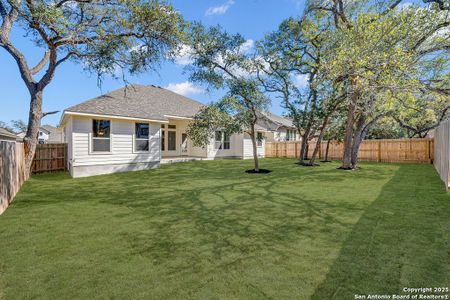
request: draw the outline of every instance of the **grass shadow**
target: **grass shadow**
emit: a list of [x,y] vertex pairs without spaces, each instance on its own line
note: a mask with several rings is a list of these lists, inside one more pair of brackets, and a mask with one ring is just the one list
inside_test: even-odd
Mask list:
[[401,165],[396,173],[390,181],[384,185],[381,192],[375,201],[367,207],[364,213],[353,227],[351,232],[342,247],[339,255],[327,274],[325,279],[317,288],[311,299],[355,299],[355,295],[380,294],[401,294],[404,287],[429,287],[448,286],[450,275],[450,221],[448,213],[450,209],[450,196],[446,192],[435,173],[434,169],[421,165]]

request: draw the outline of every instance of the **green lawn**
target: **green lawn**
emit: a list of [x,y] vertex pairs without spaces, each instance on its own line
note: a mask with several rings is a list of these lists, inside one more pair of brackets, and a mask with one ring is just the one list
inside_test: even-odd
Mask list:
[[187,299],[354,299],[354,294],[381,293],[400,293],[403,287],[450,286],[450,198],[431,165],[385,164],[362,164],[359,171],[336,171],[337,162],[314,168],[299,167],[290,159],[264,159],[260,166],[274,171],[269,174],[247,174],[243,171],[251,167],[251,161],[231,160],[195,162],[165,165],[161,169],[76,179],[71,179],[67,173],[34,176],[24,186],[9,209],[0,218],[0,298],[11,299],[27,298],[72,299],[108,298]]

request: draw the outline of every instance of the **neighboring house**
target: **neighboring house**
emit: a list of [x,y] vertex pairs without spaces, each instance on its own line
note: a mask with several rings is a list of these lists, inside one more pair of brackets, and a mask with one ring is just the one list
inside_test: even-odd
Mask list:
[[[186,133],[186,128],[203,104],[160,87],[153,86],[131,85],[126,88],[122,88],[66,109],[63,113],[59,127],[64,131],[65,141],[68,145],[68,167],[70,174],[74,177],[79,177],[123,171],[138,170],[158,167],[161,161],[167,161],[173,159],[211,159],[227,157],[246,158],[252,158],[252,143],[248,134],[237,134],[229,135],[222,131],[217,131],[206,148],[194,147]],[[264,136],[269,133],[271,129],[263,126],[257,126],[257,133],[260,138],[258,142],[258,155],[264,158],[265,150],[265,141]]]
[[59,128],[49,125],[43,125],[40,129],[40,131],[44,132],[45,130],[47,137],[45,143],[64,143],[64,141],[63,132],[61,128]]
[[294,125],[292,119],[281,117],[272,113],[268,112],[264,112],[262,115],[263,122],[265,122],[266,126],[272,130],[266,135],[266,141],[270,142],[289,141],[300,141],[300,136],[297,130]]
[[[38,137],[38,144],[57,143],[64,143],[63,131],[59,128],[54,127],[50,125],[44,125],[39,128]],[[26,134],[25,132],[20,132],[17,136],[22,139],[24,138]]]
[[0,141],[16,141],[17,139],[17,135],[4,128],[0,127]]

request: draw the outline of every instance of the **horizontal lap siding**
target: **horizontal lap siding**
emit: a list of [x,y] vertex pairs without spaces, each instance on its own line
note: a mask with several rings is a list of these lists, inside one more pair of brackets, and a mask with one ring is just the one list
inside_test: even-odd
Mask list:
[[150,123],[150,131],[149,152],[141,153],[133,151],[133,146],[134,140],[135,122],[114,120],[111,121],[111,153],[102,154],[89,152],[92,134],[92,119],[85,118],[73,119],[73,166],[80,166],[114,164],[140,163],[158,161],[160,160],[160,124],[156,123]]
[[[253,156],[253,148],[252,141],[249,135],[248,134],[244,134],[243,144],[243,148],[244,158],[254,157]],[[265,156],[265,140],[263,140],[262,147],[257,147],[257,154],[262,157]]]

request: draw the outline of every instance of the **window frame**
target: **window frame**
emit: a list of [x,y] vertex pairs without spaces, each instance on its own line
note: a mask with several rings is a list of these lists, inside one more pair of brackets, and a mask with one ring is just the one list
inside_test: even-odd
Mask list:
[[[223,139],[222,146],[222,150],[230,150],[231,148],[231,135],[228,133],[224,131],[222,133]],[[228,139],[227,141],[225,138],[226,136]],[[228,143],[228,149],[226,146]]]
[[[167,130],[167,151],[177,151],[177,131],[172,129],[173,130]],[[174,141],[175,139],[174,144],[175,148],[171,150],[170,147],[170,134],[173,133],[174,135]]]
[[[263,132],[258,131],[256,134],[256,140],[258,149],[259,148],[263,147],[263,145],[264,137]],[[261,139],[259,139],[259,135],[261,135]]]
[[[136,153],[146,153],[150,152],[150,132],[151,124],[147,122],[135,122],[133,138],[133,152]],[[136,134],[137,126],[139,124],[144,124],[148,125],[148,137],[146,138],[138,138]],[[136,143],[138,141],[145,141],[145,139],[148,143],[148,149],[146,150],[137,150]]]
[[[222,151],[231,150],[231,134],[229,134],[222,130],[217,130],[215,131],[214,140],[214,150],[220,150]],[[220,140],[217,139],[217,134],[220,133]],[[228,137],[228,140],[225,140],[225,137]],[[225,145],[228,144],[228,146],[226,149]]]
[[[103,118],[104,119],[98,118],[99,119],[94,118],[92,119],[91,120],[91,126],[90,141],[90,145],[89,154],[94,155],[112,154],[112,139],[113,133],[112,135],[113,127],[113,123],[111,119]],[[96,137],[94,135],[94,121],[108,121],[109,123],[109,136],[108,138]],[[94,148],[94,140],[106,140],[109,139],[109,151],[95,151]]]
[[[217,130],[215,131],[214,140],[214,149],[217,150],[223,150],[223,132],[221,130]],[[217,138],[219,133],[220,137],[219,141]]]

